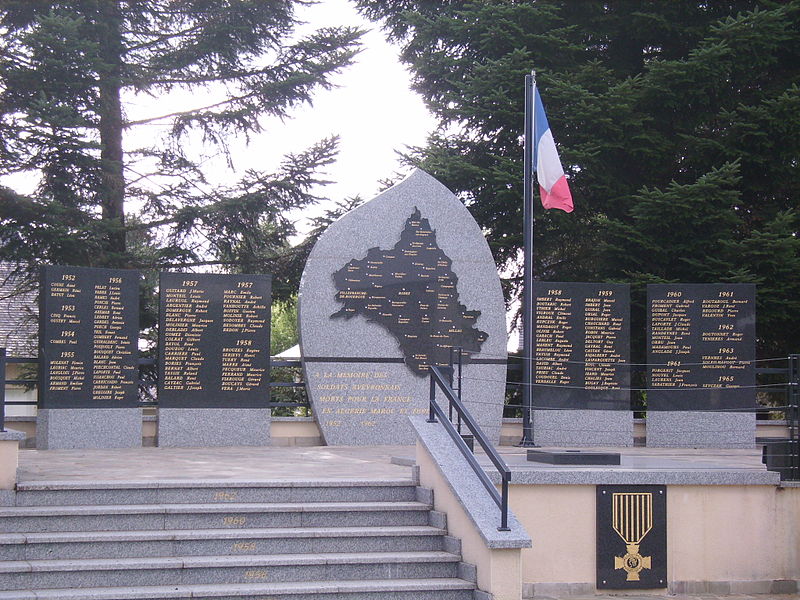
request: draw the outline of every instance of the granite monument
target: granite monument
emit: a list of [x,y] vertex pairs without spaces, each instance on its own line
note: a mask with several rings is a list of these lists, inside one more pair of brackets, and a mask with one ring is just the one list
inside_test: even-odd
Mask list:
[[139,275],[137,271],[63,266],[44,266],[40,279],[39,334],[39,408],[37,416],[37,448],[45,449],[139,447],[142,442],[142,417],[138,402],[138,307]]
[[270,329],[271,279],[269,275],[243,275],[160,273],[159,367],[159,413],[158,446],[236,446],[269,445],[271,413],[269,405],[270,355],[269,351]]
[[321,236],[311,252],[301,280],[299,306],[300,342],[308,393],[323,437],[328,445],[412,444],[415,438],[407,417],[427,414],[429,395],[428,366],[449,364],[451,349],[461,348],[463,355],[462,399],[490,438],[498,442],[506,380],[506,341],[505,308],[495,262],[478,225],[461,202],[449,190],[425,172],[417,169],[406,179],[340,218]]

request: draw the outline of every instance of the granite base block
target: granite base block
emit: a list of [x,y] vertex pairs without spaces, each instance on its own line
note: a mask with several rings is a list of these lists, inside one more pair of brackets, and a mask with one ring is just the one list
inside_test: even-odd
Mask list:
[[78,409],[60,408],[62,409],[39,409],[37,416],[37,426],[36,431],[37,449],[92,449],[115,448],[136,448],[142,446],[142,408]]
[[681,411],[650,411],[647,418],[646,435],[646,443],[648,447],[687,448],[755,448],[756,421],[754,413],[732,413]]
[[271,409],[218,409],[214,408],[194,409],[179,409],[165,408],[158,411],[158,447],[210,447],[233,446],[270,446]]
[[532,414],[533,436],[535,445],[562,447],[568,446],[585,447],[605,446],[622,447],[631,447],[633,443],[633,413],[629,411],[585,410],[533,410]]

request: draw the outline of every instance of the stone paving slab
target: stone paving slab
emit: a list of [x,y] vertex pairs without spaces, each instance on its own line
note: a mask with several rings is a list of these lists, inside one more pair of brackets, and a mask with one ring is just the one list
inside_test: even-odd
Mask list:
[[392,446],[373,447],[262,447],[164,448],[53,450],[19,450],[18,482],[41,481],[67,481],[74,480],[112,482],[116,481],[137,482],[172,480],[214,480],[237,481],[341,480],[368,479],[372,480],[411,479],[411,468],[394,464],[390,460],[393,455],[413,455],[413,448]]
[[[414,446],[331,447],[314,446],[308,447],[127,448],[119,449],[40,450],[22,449],[19,455],[18,482],[38,481],[152,482],[170,480],[270,481],[370,479],[381,480],[410,478],[415,456]],[[547,474],[570,478],[582,473],[676,473],[683,477],[697,477],[704,473],[753,479],[752,483],[766,483],[773,474],[766,471],[759,451],[754,449],[715,450],[711,449],[625,448],[592,448],[592,450],[621,452],[621,466],[613,467],[552,465],[527,461],[527,448],[499,446],[499,451],[515,473],[514,479],[522,484],[527,477],[534,483]],[[478,459],[488,465],[488,459],[478,451]]]

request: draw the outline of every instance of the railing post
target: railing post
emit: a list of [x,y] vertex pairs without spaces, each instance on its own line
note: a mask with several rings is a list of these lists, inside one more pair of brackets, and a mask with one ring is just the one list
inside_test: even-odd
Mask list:
[[[457,396],[460,403],[462,400],[462,367],[463,357],[462,348],[458,346],[458,392]],[[459,411],[457,418],[457,430],[460,435],[461,432],[461,414]]]
[[[451,390],[453,387],[453,378],[454,356],[454,348],[451,346],[449,349],[449,383]],[[453,418],[453,407],[451,402],[448,402],[448,418],[452,424]]]
[[429,411],[429,416],[427,420],[428,423],[437,423],[435,415],[434,406],[436,390],[436,386],[435,377],[433,370],[430,370],[430,388]]
[[7,352],[5,346],[0,349],[0,375],[2,375],[2,379],[0,382],[0,431],[5,432],[5,401],[6,379],[6,360]]
[[508,524],[508,484],[509,474],[504,472],[500,474],[502,478],[501,507],[501,525],[498,529],[498,531],[510,531]]

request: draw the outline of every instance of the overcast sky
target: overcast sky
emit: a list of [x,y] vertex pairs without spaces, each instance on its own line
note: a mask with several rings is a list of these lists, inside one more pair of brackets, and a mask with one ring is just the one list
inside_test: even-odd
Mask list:
[[[361,17],[347,0],[323,0],[317,4],[300,9],[297,16],[308,24],[300,29],[301,34],[323,26],[350,25],[370,30],[362,37],[363,50],[355,59],[356,63],[334,77],[335,89],[315,92],[312,106],[306,105],[296,108],[285,122],[275,118],[261,120],[265,131],[252,137],[248,145],[243,139],[230,140],[233,169],[221,158],[208,160],[213,183],[233,183],[249,168],[270,171],[276,169],[285,154],[301,152],[327,136],[340,136],[338,159],[327,170],[325,178],[333,182],[314,192],[335,201],[358,195],[367,201],[379,191],[379,180],[388,178],[401,167],[396,153],[414,145],[422,145],[435,125],[419,97],[409,89],[410,76],[398,60],[398,49],[387,42],[379,28]],[[146,95],[127,99],[127,118],[136,120],[208,103],[208,97],[177,97],[161,98],[156,102]],[[148,137],[159,134],[158,126],[141,127],[126,140],[126,147],[132,148],[149,143]],[[210,148],[197,147],[200,152]]]
[[[361,17],[347,0],[321,0],[318,4],[300,8],[297,16],[308,24],[299,30],[303,34],[323,26],[350,25],[370,30],[362,37],[363,50],[355,59],[355,64],[334,77],[335,89],[318,91],[313,98],[313,106],[303,106],[292,111],[290,120],[265,119],[263,132],[251,138],[249,145],[242,139],[229,139],[233,169],[221,158],[207,160],[212,183],[235,183],[248,168],[270,171],[276,169],[285,153],[302,151],[325,137],[340,135],[338,160],[327,169],[326,178],[334,183],[315,191],[317,195],[330,198],[334,201],[358,195],[367,201],[377,193],[380,180],[389,177],[400,168],[396,153],[414,145],[422,145],[434,127],[434,121],[419,97],[409,89],[410,76],[398,60],[398,49],[387,43],[378,27]],[[128,95],[123,99],[128,120],[138,120],[206,104],[209,97],[173,94],[168,97],[155,98],[145,95]],[[168,121],[129,130],[124,141],[126,151],[148,145],[168,127]],[[3,178],[2,182],[22,193],[33,193],[37,183],[29,174]],[[212,149],[192,141],[201,156]]]

